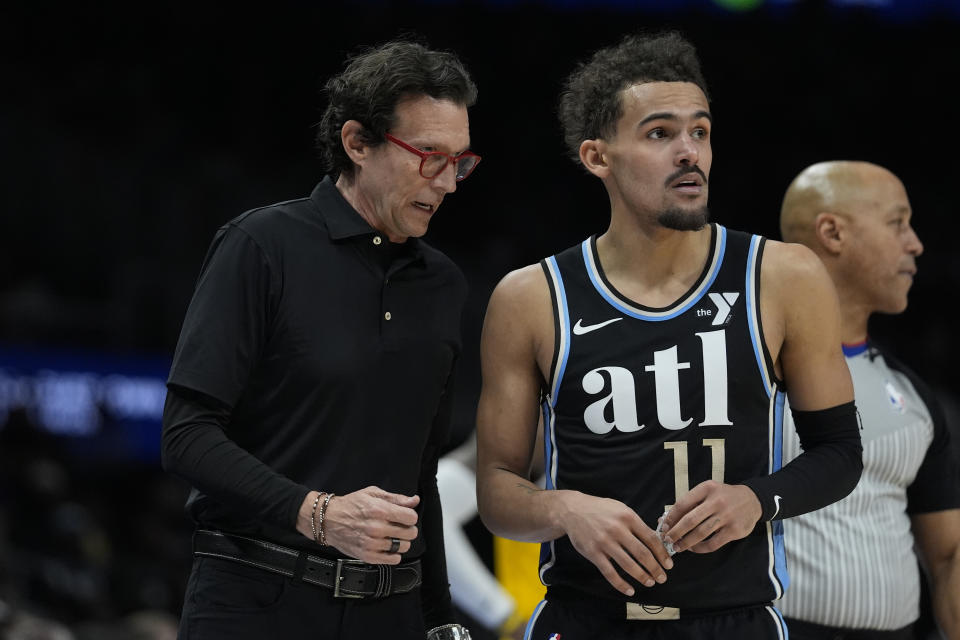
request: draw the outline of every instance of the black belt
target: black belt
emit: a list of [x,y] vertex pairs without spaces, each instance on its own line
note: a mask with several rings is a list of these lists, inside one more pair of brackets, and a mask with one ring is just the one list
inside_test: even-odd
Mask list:
[[221,532],[201,529],[194,532],[193,547],[194,555],[226,559],[263,569],[289,577],[299,578],[308,583],[333,589],[333,596],[339,598],[379,598],[394,594],[409,592],[421,584],[422,574],[419,560],[393,565],[376,565],[353,559],[330,560],[269,542]]

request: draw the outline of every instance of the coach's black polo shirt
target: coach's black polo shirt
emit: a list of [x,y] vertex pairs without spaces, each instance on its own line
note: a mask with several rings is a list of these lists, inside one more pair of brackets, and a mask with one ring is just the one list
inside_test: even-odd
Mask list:
[[163,465],[194,485],[186,507],[198,524],[331,555],[294,530],[299,506],[311,488],[343,495],[373,484],[392,492],[421,495],[420,535],[406,556],[413,559],[428,551],[442,550],[440,524],[435,478],[436,460],[448,434],[451,371],[460,349],[459,328],[467,287],[462,273],[446,256],[414,237],[398,246],[370,227],[342,196],[328,176],[307,197],[249,211],[223,226],[214,237],[185,318],[168,382],[169,391],[164,416]]

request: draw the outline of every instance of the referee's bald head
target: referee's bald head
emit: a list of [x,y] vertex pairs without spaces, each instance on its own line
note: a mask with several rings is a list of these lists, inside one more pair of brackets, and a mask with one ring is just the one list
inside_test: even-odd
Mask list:
[[831,214],[848,218],[866,214],[873,209],[874,185],[885,180],[900,181],[892,172],[878,165],[863,161],[835,160],[816,163],[807,167],[796,176],[788,187],[781,206],[780,223],[781,236],[784,241],[804,244],[818,253],[823,253],[823,243],[818,239],[817,221],[820,214]]

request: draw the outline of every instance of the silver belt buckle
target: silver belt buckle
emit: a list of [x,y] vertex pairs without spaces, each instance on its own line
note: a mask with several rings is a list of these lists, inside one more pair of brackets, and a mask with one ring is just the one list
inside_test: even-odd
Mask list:
[[336,562],[336,570],[334,580],[334,598],[340,598],[361,599],[365,597],[364,594],[349,594],[341,592],[341,582],[343,578],[341,575],[342,568],[344,564],[355,565],[366,565],[364,561],[353,559],[338,559]]

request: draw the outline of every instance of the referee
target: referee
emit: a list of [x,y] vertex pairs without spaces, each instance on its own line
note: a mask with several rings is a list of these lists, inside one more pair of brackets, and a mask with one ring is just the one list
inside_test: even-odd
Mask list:
[[[822,259],[837,288],[841,304],[843,351],[853,379],[862,426],[864,470],[858,486],[849,496],[822,509],[788,520],[785,537],[791,584],[781,603],[792,640],[841,639],[914,639],[913,626],[919,615],[920,577],[915,548],[929,576],[935,618],[946,638],[960,639],[960,471],[939,404],[927,385],[868,337],[868,319],[874,313],[903,313],[923,246],[911,226],[911,208],[903,183],[887,169],[865,162],[832,161],[815,164],[802,171],[789,186],[782,205],[781,231],[785,241],[805,243]],[[785,440],[785,460],[799,455],[799,440],[791,430]]]

